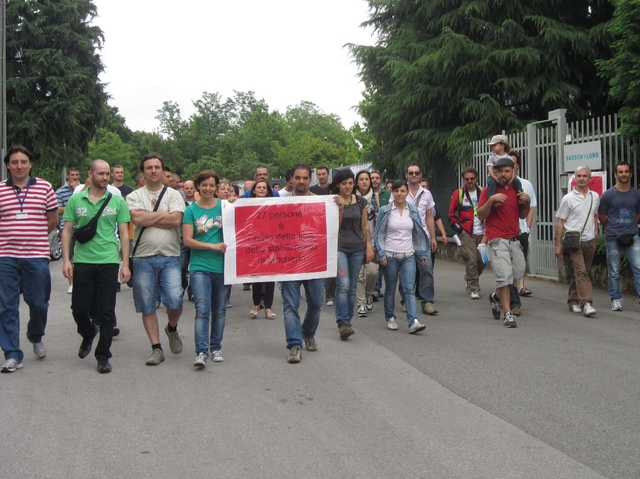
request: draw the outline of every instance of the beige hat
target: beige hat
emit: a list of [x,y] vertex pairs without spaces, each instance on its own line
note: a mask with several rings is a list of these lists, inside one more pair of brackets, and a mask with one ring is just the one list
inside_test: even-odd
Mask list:
[[502,143],[506,146],[505,147],[506,150],[510,150],[510,145],[506,136],[504,135],[494,135],[491,139],[488,145],[491,146],[498,143]]

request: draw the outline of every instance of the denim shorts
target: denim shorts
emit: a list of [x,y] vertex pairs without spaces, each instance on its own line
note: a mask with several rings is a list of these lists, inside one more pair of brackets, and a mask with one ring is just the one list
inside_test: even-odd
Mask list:
[[156,255],[152,256],[132,259],[134,265],[133,286],[133,295],[136,312],[146,315],[153,313],[156,309],[157,300],[160,299],[168,309],[179,309],[183,303],[183,292],[181,278],[180,257]]

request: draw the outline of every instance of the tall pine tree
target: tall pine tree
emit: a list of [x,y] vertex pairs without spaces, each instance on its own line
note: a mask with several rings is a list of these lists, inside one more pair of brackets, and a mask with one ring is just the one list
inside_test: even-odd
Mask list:
[[471,141],[506,131],[521,130],[527,122],[546,118],[549,110],[566,107],[575,118],[602,114],[617,108],[608,102],[605,82],[597,76],[595,59],[608,56],[610,39],[604,26],[611,17],[613,9],[608,0],[400,0],[369,0],[371,16],[365,25],[373,27],[379,36],[374,46],[350,45],[351,51],[360,68],[360,75],[366,87],[366,101],[361,102],[359,109],[372,133],[385,144],[385,166],[391,172],[401,170],[409,161],[417,161],[433,170],[443,159],[462,163],[469,158]]
[[102,61],[97,52],[103,41],[102,30],[89,24],[96,14],[96,8],[90,0],[26,0],[7,3],[7,132],[8,144],[22,144],[34,152],[36,158],[47,166],[60,167],[64,165],[81,164],[88,152],[88,145],[102,119],[107,96],[98,78],[103,69]]
[[617,39],[613,46],[614,57],[608,60],[599,62],[605,78],[610,78],[611,95],[623,103],[619,115],[623,122],[620,131],[624,136],[634,141],[636,150],[640,150],[640,0],[613,0],[616,7],[614,17],[608,29]]

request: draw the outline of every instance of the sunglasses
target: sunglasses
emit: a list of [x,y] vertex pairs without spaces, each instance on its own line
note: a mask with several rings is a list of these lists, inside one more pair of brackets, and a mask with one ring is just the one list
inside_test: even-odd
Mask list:
[[416,176],[421,175],[421,172],[417,171],[418,172],[414,171],[409,171],[408,170],[407,175],[412,176]]

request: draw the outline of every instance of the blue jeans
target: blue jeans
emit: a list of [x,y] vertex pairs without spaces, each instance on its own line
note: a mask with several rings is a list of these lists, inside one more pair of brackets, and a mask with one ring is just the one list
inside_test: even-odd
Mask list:
[[45,258],[22,258],[0,257],[0,276],[2,280],[2,287],[0,287],[0,347],[4,351],[5,359],[14,359],[21,362],[24,356],[20,348],[19,341],[20,326],[19,313],[20,296],[21,292],[30,310],[30,317],[27,328],[27,338],[32,343],[40,342],[45,333],[51,288],[51,280],[49,268],[49,260]]
[[426,302],[434,302],[435,293],[434,288],[433,263],[430,257],[426,264],[427,265],[422,265],[418,257],[414,256],[418,275],[415,275],[416,281],[416,294],[421,300],[423,307]]
[[338,251],[337,256],[337,268],[335,304],[336,318],[338,326],[345,324],[351,324],[355,305],[357,283],[360,270],[364,257],[364,251],[360,251],[348,253]]
[[640,237],[635,235],[633,244],[626,247],[621,247],[616,240],[606,240],[606,251],[608,274],[608,290],[611,300],[617,299],[621,299],[620,282],[620,272],[621,252],[625,252],[634,275],[638,295],[640,296]]
[[227,291],[224,284],[224,275],[220,273],[215,273],[199,271],[190,271],[190,281],[193,294],[196,312],[195,323],[195,348],[196,354],[203,353],[208,356],[210,351],[220,351],[226,317],[225,301]]
[[[314,338],[319,322],[323,298],[323,287],[324,279],[314,279],[310,280],[303,280],[282,282],[282,294],[284,302],[283,308],[287,348],[301,347],[303,342],[303,338],[308,339]],[[304,286],[307,303],[307,309],[303,323],[301,324],[299,312],[301,292],[301,286]]]
[[384,301],[385,318],[388,322],[389,318],[395,317],[395,290],[398,277],[400,273],[400,287],[405,303],[407,311],[406,316],[409,325],[418,318],[418,314],[414,292],[414,279],[416,276],[416,263],[414,254],[403,258],[399,258],[387,257],[387,266],[379,266],[383,272],[385,284]]
[[179,257],[173,256],[154,255],[149,257],[133,258],[134,270],[132,282],[133,290],[134,304],[137,312],[145,315],[152,314],[156,309],[156,300],[161,300],[168,309],[179,309],[183,303],[183,292],[181,281],[181,273]]

